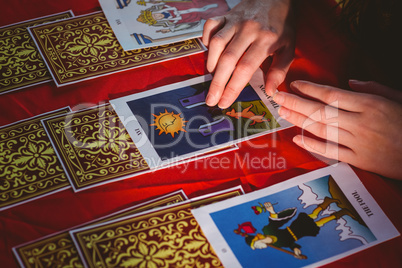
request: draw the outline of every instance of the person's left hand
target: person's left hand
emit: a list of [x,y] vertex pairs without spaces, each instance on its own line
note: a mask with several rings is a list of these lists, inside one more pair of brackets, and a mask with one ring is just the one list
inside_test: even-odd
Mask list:
[[278,92],[273,99],[282,106],[279,110],[279,114],[285,119],[320,138],[325,139],[326,142],[302,135],[294,136],[293,141],[299,146],[307,150],[329,158],[349,163],[359,168],[392,178],[402,179],[402,123],[402,93],[374,82],[364,82],[352,80],[348,83],[352,89],[361,92],[354,92],[304,81],[296,81],[291,84],[292,89],[316,100],[309,99],[283,92]]

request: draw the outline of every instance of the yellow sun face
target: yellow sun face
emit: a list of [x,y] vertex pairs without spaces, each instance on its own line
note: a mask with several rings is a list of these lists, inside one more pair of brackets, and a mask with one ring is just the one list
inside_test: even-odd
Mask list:
[[175,114],[172,112],[169,113],[165,108],[165,112],[158,115],[153,114],[154,118],[154,124],[149,125],[152,126],[156,126],[156,129],[160,131],[159,134],[160,135],[163,133],[169,134],[170,133],[174,138],[175,133],[179,133],[179,131],[181,131],[186,132],[184,128],[186,120],[185,122],[180,116],[181,113],[177,114]]

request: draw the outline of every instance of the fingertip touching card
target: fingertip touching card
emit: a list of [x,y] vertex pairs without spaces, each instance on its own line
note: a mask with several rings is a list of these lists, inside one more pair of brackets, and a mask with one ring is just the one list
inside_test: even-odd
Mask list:
[[226,201],[202,207],[192,211],[203,231],[225,267],[266,267],[268,262],[270,267],[317,267],[362,250],[398,236],[398,232],[353,171],[346,163],[339,164],[311,172],[267,188],[263,189]]
[[116,36],[124,50],[129,50],[157,46],[185,40],[202,36],[203,27],[207,19],[225,14],[233,7],[241,1],[237,0],[187,0],[165,1],[143,0],[138,1],[122,0],[100,0],[101,7],[107,18]]
[[102,76],[151,64],[202,52],[206,50],[203,44],[197,39],[190,39],[185,41],[167,44],[163,46],[128,51],[124,51],[118,42],[111,28],[102,12],[96,12],[53,23],[28,28],[57,86],[62,86]]
[[0,53],[0,94],[47,82],[53,80],[47,68],[45,63],[28,31],[28,27],[42,24],[58,20],[61,20],[73,17],[73,14],[70,10],[65,12],[21,22],[14,24],[0,27],[0,42],[1,46]]
[[155,168],[182,159],[193,157],[197,155],[256,137],[277,131],[292,126],[290,123],[280,117],[277,111],[279,107],[265,92],[262,70],[258,70],[233,104],[228,109],[221,109],[217,107],[210,107],[205,104],[205,98],[208,91],[211,78],[210,75],[200,77],[112,100],[110,102],[126,128],[150,168]]
[[1,127],[0,128],[0,210],[1,210],[71,187],[66,175],[62,168],[61,164],[40,120],[67,113],[71,110],[67,107]]

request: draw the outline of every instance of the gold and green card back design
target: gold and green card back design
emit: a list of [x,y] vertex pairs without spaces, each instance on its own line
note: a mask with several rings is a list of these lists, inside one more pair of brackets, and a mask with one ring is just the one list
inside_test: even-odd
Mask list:
[[[84,267],[74,243],[68,231],[68,230],[19,246],[12,249],[21,267],[31,268],[40,267],[76,267],[74,268]],[[187,197],[183,191],[177,191],[141,204],[132,207],[95,221],[84,225],[85,226],[96,224],[103,222],[130,215],[155,208],[178,203],[187,200]]]
[[70,10],[62,13],[56,14],[6,26],[0,28],[0,94],[12,91],[29,86],[46,82],[51,81],[52,77],[48,71],[46,65],[28,31],[28,27],[63,19],[69,18],[73,16]]
[[71,187],[65,174],[43,126],[41,120],[51,117],[68,113],[70,108],[62,109],[4,126],[0,128],[0,210],[49,194],[56,191]]
[[205,51],[206,49],[198,39],[194,39],[168,45],[138,50],[124,51],[120,45],[105,17],[102,12],[99,12],[73,18],[65,21],[30,28],[31,34],[43,56],[55,81],[58,86],[69,84],[113,73],[167,60]]
[[222,267],[221,263],[200,228],[190,209],[243,194],[238,190],[233,190],[196,201],[187,201],[171,206],[126,217],[94,226],[74,230],[70,232],[83,260],[87,267],[192,267]]
[[50,138],[75,192],[81,190],[127,177],[133,176],[137,173],[148,170],[149,168],[145,160],[134,143],[112,107],[108,104],[85,110],[71,113],[67,115],[60,116],[43,121]]

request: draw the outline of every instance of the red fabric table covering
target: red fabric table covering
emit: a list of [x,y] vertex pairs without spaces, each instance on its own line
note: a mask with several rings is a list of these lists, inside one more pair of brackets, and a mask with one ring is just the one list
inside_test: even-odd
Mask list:
[[[247,192],[271,185],[327,165],[293,144],[291,138],[301,131],[294,127],[275,134],[269,135],[241,144],[239,150],[214,157],[165,169],[76,193],[69,189],[0,212],[0,267],[18,267],[10,248],[83,223],[163,194],[182,189],[191,197],[227,188],[241,184]],[[127,94],[141,91],[191,78],[207,73],[205,68],[206,52],[196,55],[119,73],[59,88],[51,82],[17,91],[0,95],[0,126],[66,106],[74,107],[80,104],[91,106],[101,104],[110,99]],[[338,86],[345,84],[349,44],[331,29],[333,21],[332,12],[325,1],[305,1],[301,7],[298,25],[299,30],[297,41],[296,58],[281,89],[288,90],[289,83],[298,78]],[[76,16],[101,10],[97,0],[80,1],[20,0],[3,3],[0,19],[1,26],[72,9]],[[391,240],[328,265],[328,267],[402,267],[401,247],[402,237]],[[400,215],[401,193],[401,184],[355,168],[357,174],[399,231],[402,230],[402,220]],[[261,159],[269,156],[271,160],[263,165],[256,165],[244,159]]]

